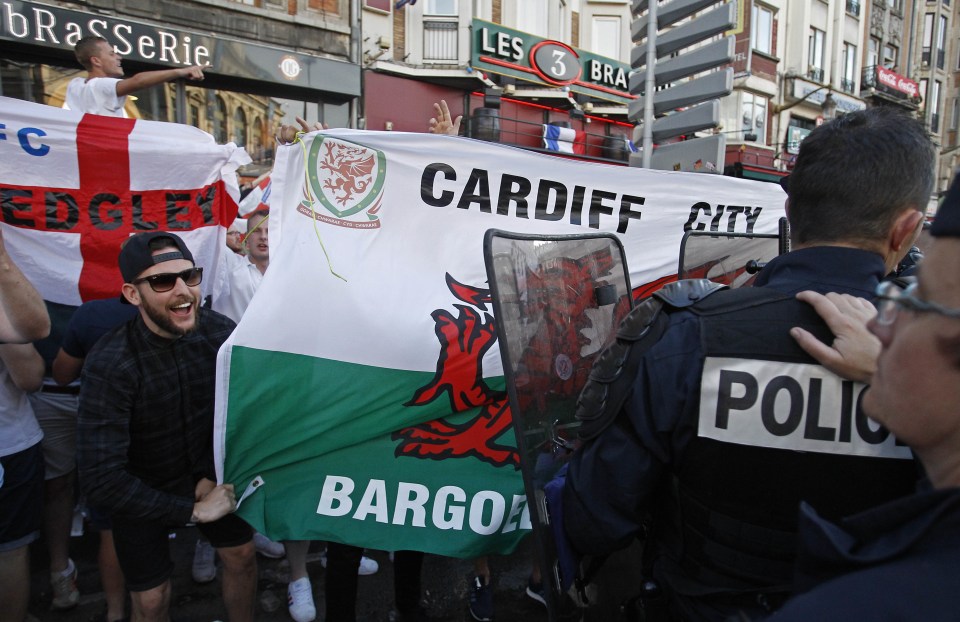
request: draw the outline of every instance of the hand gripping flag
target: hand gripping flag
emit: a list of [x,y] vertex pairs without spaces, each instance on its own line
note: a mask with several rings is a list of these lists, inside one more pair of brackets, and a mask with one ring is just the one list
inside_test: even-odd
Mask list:
[[18,100],[0,97],[0,200],[6,245],[14,260],[47,301],[73,306],[88,300],[118,296],[123,282],[116,264],[121,242],[138,231],[167,230],[179,234],[191,249],[198,264],[206,269],[202,285],[203,296],[216,295],[222,285],[218,269],[226,252],[225,227],[236,217],[238,193],[235,171],[238,166],[250,161],[245,151],[232,144],[218,146],[209,134],[185,125],[91,115]]
[[686,228],[775,233],[785,197],[779,186],[726,177],[654,171],[571,161],[465,138],[419,134],[340,130],[305,135],[300,142],[280,150],[272,176],[270,268],[235,332],[221,350],[218,363],[215,449],[221,481],[233,483],[242,499],[238,514],[274,539],[323,539],[387,550],[411,549],[462,557],[510,551],[531,528],[501,364],[482,250],[484,232],[493,227],[524,233],[615,232],[623,240],[634,285],[675,279],[680,241]]

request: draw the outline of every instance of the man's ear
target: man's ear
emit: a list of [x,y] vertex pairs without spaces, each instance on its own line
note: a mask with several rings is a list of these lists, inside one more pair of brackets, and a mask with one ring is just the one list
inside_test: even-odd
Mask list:
[[900,254],[905,253],[915,242],[922,226],[924,215],[921,211],[914,209],[909,209],[898,216],[890,232],[888,241],[890,250]]
[[129,303],[135,306],[140,306],[141,302],[139,290],[133,284],[127,283],[122,284],[122,294]]

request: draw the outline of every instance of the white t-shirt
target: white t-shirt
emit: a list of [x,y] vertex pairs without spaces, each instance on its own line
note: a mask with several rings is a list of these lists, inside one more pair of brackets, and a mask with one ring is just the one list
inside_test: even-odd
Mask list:
[[117,83],[121,80],[117,78],[100,77],[90,79],[74,78],[68,85],[65,104],[69,109],[85,113],[119,117],[124,117],[123,108],[127,96],[118,97],[116,93]]
[[224,314],[238,323],[262,281],[264,276],[257,267],[244,256],[228,253],[227,258],[227,286],[221,295],[213,301],[212,307],[214,311]]
[[5,365],[0,361],[0,456],[6,456],[14,454],[29,448],[41,441],[43,434],[39,426],[26,394],[15,385]]

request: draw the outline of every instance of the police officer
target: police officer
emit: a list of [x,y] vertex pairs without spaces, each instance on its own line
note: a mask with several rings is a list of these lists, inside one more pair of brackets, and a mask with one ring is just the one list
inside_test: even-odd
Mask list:
[[671,618],[683,620],[721,620],[741,612],[753,617],[775,609],[786,597],[792,575],[799,503],[806,499],[829,519],[850,514],[912,492],[917,474],[908,449],[861,413],[858,400],[865,386],[833,375],[800,349],[788,333],[796,325],[829,342],[829,330],[809,306],[793,298],[799,291],[841,292],[870,298],[881,278],[895,268],[918,236],[933,183],[933,148],[920,123],[888,109],[878,108],[847,114],[814,130],[804,141],[788,183],[787,210],[794,250],[771,261],[759,275],[755,288],[721,291],[684,284],[664,289],[655,305],[641,305],[622,323],[617,344],[596,364],[579,406],[584,444],[570,463],[565,484],[555,480],[553,513],[561,512],[566,536],[581,555],[603,555],[625,546],[649,525],[646,549],[651,574],[664,590]]

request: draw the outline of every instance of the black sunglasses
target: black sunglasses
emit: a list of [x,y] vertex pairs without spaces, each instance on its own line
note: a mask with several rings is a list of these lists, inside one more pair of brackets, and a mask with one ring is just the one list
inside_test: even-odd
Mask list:
[[143,282],[147,282],[155,293],[163,293],[169,291],[174,288],[178,279],[182,279],[187,286],[192,287],[201,284],[203,267],[194,267],[177,273],[162,273],[135,279],[132,283],[136,285]]

